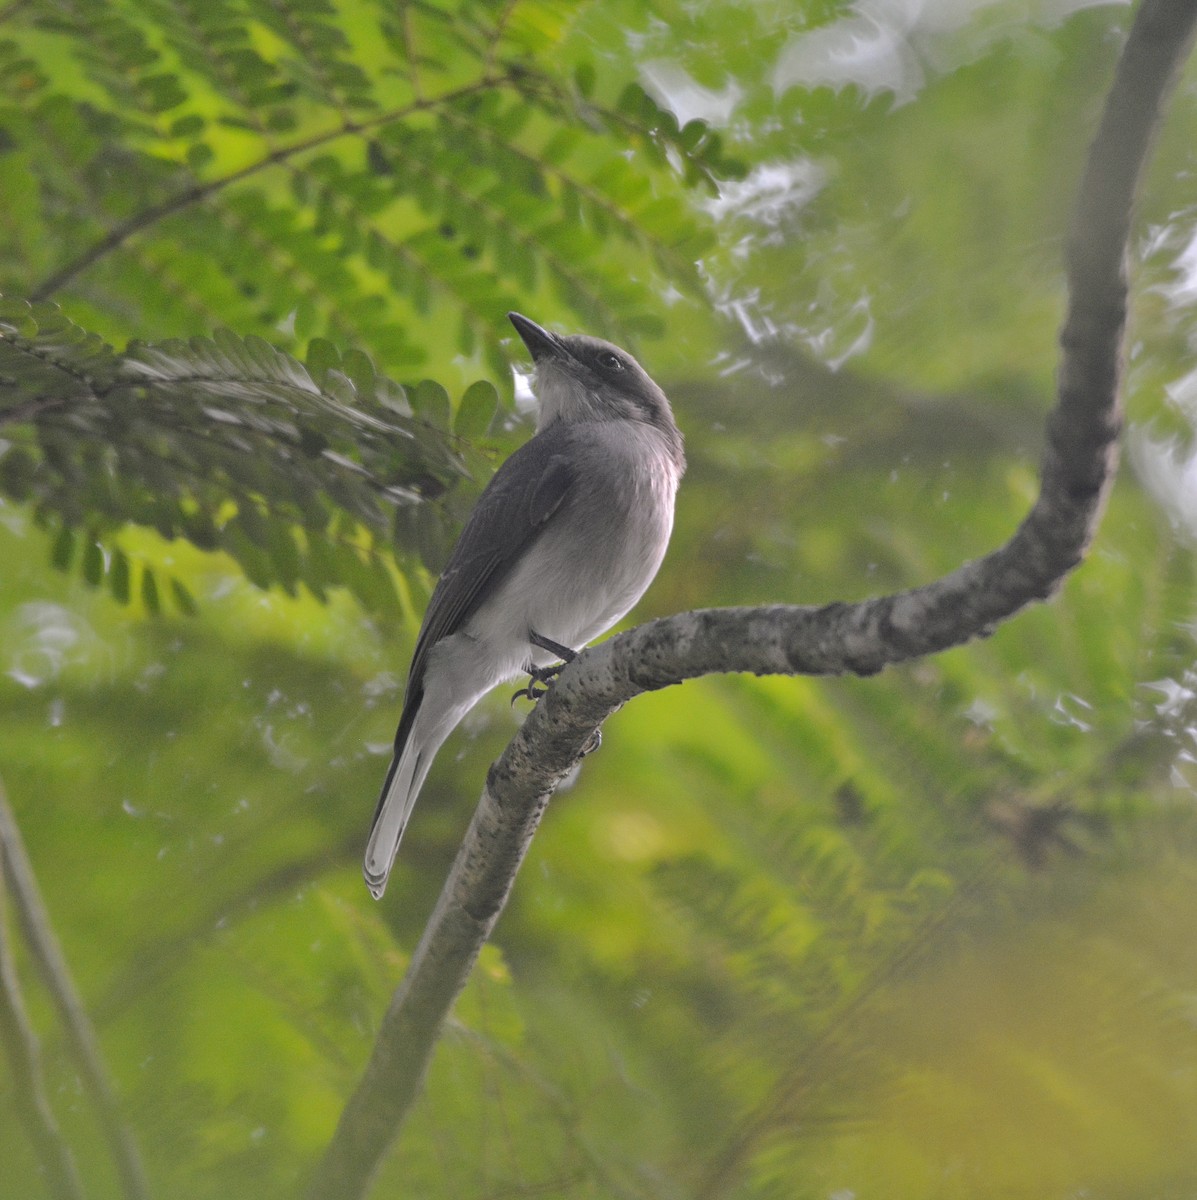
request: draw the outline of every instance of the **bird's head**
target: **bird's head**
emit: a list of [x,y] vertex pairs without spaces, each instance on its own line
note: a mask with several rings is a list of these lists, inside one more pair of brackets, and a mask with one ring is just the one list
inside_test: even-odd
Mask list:
[[507,314],[533,358],[536,370],[534,388],[539,404],[538,428],[543,428],[555,421],[626,420],[641,422],[659,430],[680,455],[681,439],[666,395],[630,353],[602,339],[583,335],[557,335],[518,313]]

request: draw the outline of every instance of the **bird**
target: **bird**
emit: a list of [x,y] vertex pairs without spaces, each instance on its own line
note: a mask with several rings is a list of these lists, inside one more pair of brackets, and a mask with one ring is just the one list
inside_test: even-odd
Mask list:
[[390,764],[381,790],[364,854],[363,875],[373,898],[381,899],[418,794],[441,745],[474,705],[495,686],[527,673],[531,680],[522,693],[532,698],[583,647],[617,622],[638,602],[658,572],[672,532],[676,495],[685,467],[683,440],[666,395],[630,353],[596,336],[555,334],[515,311],[507,315],[532,358],[538,413],[535,434],[501,464],[474,506],[433,591],[415,645]]

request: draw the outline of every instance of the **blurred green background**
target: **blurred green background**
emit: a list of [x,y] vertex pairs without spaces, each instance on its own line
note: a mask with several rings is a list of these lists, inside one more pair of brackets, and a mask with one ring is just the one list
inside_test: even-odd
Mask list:
[[[928,581],[1008,538],[1032,500],[1062,312],[1061,239],[1081,164],[1131,12],[1122,6],[1051,2],[776,2],[240,0],[17,0],[0,9],[0,292],[51,302],[114,345],[233,329],[303,357],[313,337],[362,353],[400,384],[436,379],[455,401],[479,377],[495,383],[502,403],[489,427],[452,441],[473,479],[424,493],[382,569],[394,592],[326,578],[321,598],[276,560],[251,584],[245,557],[191,544],[185,531],[0,481],[0,775],[157,1196],[296,1196],[367,1059],[376,1025],[428,915],[485,777],[519,720],[503,694],[480,706],[439,756],[383,904],[369,900],[359,857],[390,747],[413,637],[445,541],[489,469],[529,432],[510,369],[527,365],[503,313],[616,338],[634,350],[672,398],[690,455],[671,553],[636,618],[710,605],[854,599]],[[1127,384],[1130,452],[1091,556],[1055,600],[1006,623],[991,639],[866,680],[709,678],[638,699],[613,718],[575,784],[555,797],[506,912],[440,1042],[426,1089],[374,1192],[397,1197],[1164,1199],[1197,1189],[1197,870],[1192,421],[1197,403],[1197,74],[1188,69],[1162,131],[1136,225]],[[91,1196],[122,1195],[56,1015],[20,940],[10,904],[6,917],[53,1107]],[[0,1068],[0,1197],[42,1195],[7,1061]],[[41,481],[61,464],[0,393],[0,465],[21,448]],[[164,580],[161,604],[111,578],[117,550],[134,576]]]

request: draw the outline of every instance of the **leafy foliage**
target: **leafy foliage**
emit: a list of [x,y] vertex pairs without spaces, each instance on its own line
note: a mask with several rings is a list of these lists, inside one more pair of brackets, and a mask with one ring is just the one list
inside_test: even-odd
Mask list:
[[[68,568],[77,552],[75,529],[83,528],[82,575],[95,586],[105,577],[114,596],[126,603],[138,586],[144,606],[156,612],[160,599],[151,567],[142,566],[140,586],[133,582],[130,562],[116,535],[127,522],[148,526],[167,539],[183,537],[202,549],[229,552],[256,584],[293,590],[301,582],[320,597],[331,584],[348,585],[368,608],[385,609],[396,604],[387,551],[394,531],[412,533],[417,523],[395,519],[404,507],[428,511],[466,471],[448,430],[448,405],[436,403],[435,384],[406,390],[379,376],[362,353],[341,356],[329,343],[313,342],[306,367],[261,339],[218,332],[214,338],[132,345],[123,356],[49,306],[6,301],[0,309],[0,374],[6,381],[0,424],[8,436],[0,462],[0,485],[13,500],[31,503],[38,517],[61,528],[52,553],[57,566]],[[462,411],[463,422],[478,433],[487,426],[499,399],[490,385],[476,385]],[[178,581],[172,585],[183,608],[195,607]]]
[[[4,424],[33,419],[34,441],[7,450],[2,486],[63,526],[55,561],[66,566],[79,539],[85,578],[107,577],[118,598],[137,592],[114,532],[126,520],[231,553],[256,583],[323,590],[340,579],[375,611],[396,607],[386,552],[391,539],[436,566],[474,491],[450,495],[465,449],[448,442],[449,415],[434,384],[402,390],[374,371],[410,373],[458,354],[462,386],[480,370],[508,374],[501,313],[520,306],[553,307],[623,338],[660,326],[654,292],[664,283],[696,292],[695,256],[710,234],[682,201],[686,187],[740,172],[703,122],[685,127],[631,80],[610,100],[597,95],[593,67],[556,71],[552,59],[568,13],[549,4],[366,4],[68,2],[16,6],[0,40],[0,151],[7,183],[0,183],[0,291],[64,301],[72,314],[113,342],[184,335],[190,340],[134,347],[123,358],[42,307],[33,315],[7,304],[4,354],[14,382]],[[261,340],[193,339],[219,323],[307,355],[319,384]],[[476,390],[458,431],[477,441],[491,426],[493,392]],[[151,568],[142,566],[142,600],[158,604]]]
[[[134,327],[147,337],[193,332],[216,323],[332,339],[368,351],[387,371],[446,361],[451,348],[500,374],[507,369],[496,316],[522,301],[563,307],[591,326],[625,338],[659,325],[653,293],[658,278],[695,290],[695,254],[708,235],[681,202],[683,187],[739,172],[702,122],[685,127],[633,82],[610,100],[595,94],[593,66],[563,76],[554,62],[570,9],[550,3],[417,3],[402,5],[246,2],[146,4],[72,0],[20,6],[0,45],[8,202],[16,217],[0,236],[0,287],[12,293],[70,300],[101,333]],[[622,241],[624,252],[613,255],[608,233]]]

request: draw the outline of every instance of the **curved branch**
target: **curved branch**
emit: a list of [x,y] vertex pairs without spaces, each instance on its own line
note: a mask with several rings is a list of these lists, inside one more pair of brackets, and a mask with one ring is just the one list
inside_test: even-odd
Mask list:
[[489,773],[479,805],[432,917],[382,1023],[369,1064],[312,1181],[310,1196],[328,1200],[362,1196],[418,1091],[441,1024],[502,910],[527,847],[556,786],[575,765],[601,722],[630,698],[708,673],[804,674],[875,673],[889,664],[936,652],[986,634],[1027,605],[1050,596],[1082,558],[1094,534],[1114,475],[1122,418],[1119,390],[1127,295],[1125,257],[1134,195],[1168,85],[1192,38],[1197,10],[1193,0],[1143,0],[1123,51],[1082,181],[1066,253],[1069,307],[1063,328],[1056,403],[1049,416],[1039,498],[1008,544],[930,584],[895,595],[818,607],[782,606],[696,611],[650,622],[585,652],[566,668]]

